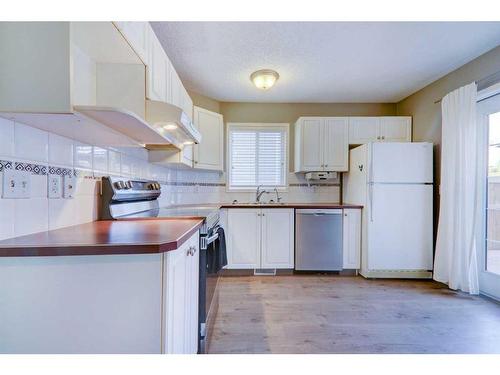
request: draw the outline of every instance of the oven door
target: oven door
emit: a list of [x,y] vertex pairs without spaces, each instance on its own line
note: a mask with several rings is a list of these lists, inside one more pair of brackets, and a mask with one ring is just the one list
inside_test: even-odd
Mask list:
[[205,353],[207,349],[207,338],[209,338],[212,331],[213,324],[218,308],[218,302],[217,287],[219,272],[214,272],[212,265],[217,252],[219,237],[216,229],[206,236],[200,237],[200,262],[199,285],[199,353]]

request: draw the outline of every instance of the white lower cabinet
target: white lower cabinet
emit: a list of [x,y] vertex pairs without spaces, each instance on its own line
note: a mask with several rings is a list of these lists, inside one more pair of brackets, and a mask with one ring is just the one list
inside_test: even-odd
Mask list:
[[164,259],[164,275],[163,328],[164,326],[162,352],[166,353],[181,354],[193,354],[197,353],[198,341],[198,290],[199,286],[198,282],[199,268],[199,239],[198,234],[195,234],[177,250],[171,251],[166,253]]
[[228,209],[227,222],[227,244],[228,268],[237,269],[249,269],[260,268],[260,264],[261,256],[260,252],[261,224],[260,209]]
[[286,208],[257,209],[251,208],[233,209],[228,209],[227,218],[227,236],[228,268],[235,269],[281,268],[290,269],[294,267],[294,210]]
[[261,209],[261,217],[262,223],[261,228],[261,264],[260,268],[293,268],[294,264],[294,214],[293,209],[287,209],[271,208],[271,209]]
[[361,209],[343,209],[343,269],[360,269],[361,235]]

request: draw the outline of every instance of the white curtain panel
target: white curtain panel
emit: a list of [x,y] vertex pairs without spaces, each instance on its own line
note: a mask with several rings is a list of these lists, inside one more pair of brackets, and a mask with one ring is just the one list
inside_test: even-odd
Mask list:
[[476,237],[478,205],[477,194],[479,169],[478,160],[479,144],[479,131],[476,125],[476,117],[477,87],[475,82],[447,94],[442,101],[442,125],[440,210],[436,249],[434,273],[434,279],[447,284],[451,289],[464,291],[473,294],[479,294],[476,249]]

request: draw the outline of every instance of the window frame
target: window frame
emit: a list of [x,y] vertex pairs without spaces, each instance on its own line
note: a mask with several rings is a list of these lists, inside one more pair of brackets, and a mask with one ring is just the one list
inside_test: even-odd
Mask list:
[[230,135],[232,129],[257,130],[276,130],[285,132],[285,145],[284,156],[285,160],[284,167],[284,186],[263,186],[264,189],[269,188],[273,189],[276,188],[280,192],[287,192],[289,187],[289,163],[290,125],[289,123],[238,123],[233,122],[227,123],[226,140],[226,163],[227,167],[226,190],[228,192],[255,192],[258,186],[252,187],[247,186],[243,187],[231,186],[231,170],[232,172],[231,147]]

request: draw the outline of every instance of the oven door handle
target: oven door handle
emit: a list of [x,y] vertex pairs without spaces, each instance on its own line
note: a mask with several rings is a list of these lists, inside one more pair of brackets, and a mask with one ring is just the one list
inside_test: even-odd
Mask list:
[[209,247],[207,246],[212,243],[219,238],[219,234],[216,232],[215,234],[209,237],[205,236],[200,237],[200,249],[205,250]]
[[212,243],[219,238],[219,234],[216,232],[215,234],[207,238],[207,245],[211,244]]

